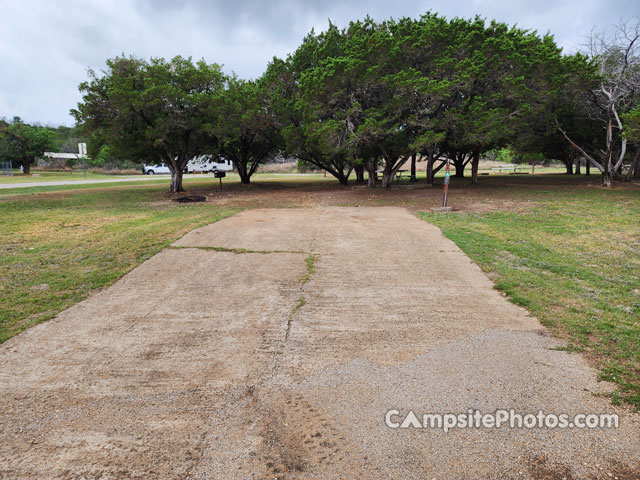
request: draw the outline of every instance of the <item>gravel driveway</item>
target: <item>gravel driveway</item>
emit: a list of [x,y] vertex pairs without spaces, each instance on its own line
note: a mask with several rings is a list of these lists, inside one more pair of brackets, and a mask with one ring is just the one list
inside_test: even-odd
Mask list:
[[[640,422],[637,415],[615,407],[601,396],[611,385],[596,382],[596,373],[580,355],[562,352],[563,342],[548,336],[537,320],[499,294],[478,267],[434,227],[397,207],[353,208],[254,209],[191,232],[109,288],[0,346],[0,478],[315,479],[640,478]],[[397,409],[398,424],[407,412],[464,414],[470,410],[512,409],[521,413],[615,413],[621,416],[619,429],[480,428],[475,429],[391,428],[385,424],[385,413]]]

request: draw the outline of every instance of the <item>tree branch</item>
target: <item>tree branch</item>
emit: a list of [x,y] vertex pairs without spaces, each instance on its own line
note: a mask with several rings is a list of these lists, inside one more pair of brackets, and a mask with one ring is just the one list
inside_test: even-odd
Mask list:
[[556,118],[556,125],[558,130],[572,147],[576,150],[582,155],[595,167],[603,174],[605,170],[604,167],[585,151],[571,140],[565,132],[561,128]]

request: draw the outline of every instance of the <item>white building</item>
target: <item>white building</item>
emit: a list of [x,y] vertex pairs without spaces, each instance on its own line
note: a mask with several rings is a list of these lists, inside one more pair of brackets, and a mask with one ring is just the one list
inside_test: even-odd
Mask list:
[[58,167],[65,167],[67,160],[80,160],[81,158],[78,153],[68,153],[48,152],[44,152],[43,156],[37,159],[36,166],[41,168],[45,168],[49,167],[53,168]]

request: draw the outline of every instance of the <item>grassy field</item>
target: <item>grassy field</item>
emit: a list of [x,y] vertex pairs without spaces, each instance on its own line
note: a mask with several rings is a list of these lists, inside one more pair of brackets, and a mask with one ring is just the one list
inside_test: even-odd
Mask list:
[[436,225],[491,276],[497,288],[507,294],[514,303],[524,306],[558,335],[568,340],[570,350],[584,352],[601,368],[601,378],[617,383],[619,387],[613,398],[615,403],[627,402],[640,409],[640,191],[608,191],[598,189],[566,191],[547,198],[539,193],[533,195],[537,204],[528,211],[447,214],[421,213],[422,218]]
[[[52,175],[48,180],[41,180],[37,177],[26,180],[11,182],[4,182],[4,178],[11,179],[17,177],[0,177],[0,196],[75,190],[83,190],[100,188],[103,184],[86,184],[82,183],[66,185],[29,186],[14,188],[1,188],[3,183],[37,183],[41,181],[61,181],[84,180],[81,175],[72,179],[66,178],[62,179]],[[168,188],[170,177],[166,175],[157,175],[153,177],[139,176],[125,176],[97,175],[86,180],[123,179],[127,181],[108,183],[109,187],[130,186],[162,186]],[[255,175],[254,179],[261,181],[271,181],[292,180],[307,178],[317,181],[333,181],[332,176],[325,177],[321,174],[310,174],[300,175],[264,173]],[[210,175],[186,175],[183,180],[184,186],[198,186],[202,187],[211,186],[219,188],[219,180]],[[230,184],[240,184],[240,177],[234,173],[230,173],[223,180],[223,187]]]
[[467,179],[454,179],[450,198],[459,211],[452,214],[425,213],[440,203],[441,189],[340,189],[331,177],[265,174],[255,177],[256,185],[242,186],[234,175],[226,179],[222,193],[211,176],[197,176],[186,179],[187,193],[207,195],[207,203],[178,204],[169,200],[174,196],[166,194],[167,177],[138,184],[81,185],[0,190],[0,342],[80,301],[95,289],[105,287],[191,229],[223,218],[245,208],[326,205],[403,205],[438,226],[492,277],[497,287],[517,303],[527,308],[557,335],[567,339],[570,350],[583,352],[600,369],[602,378],[620,385],[612,400],[640,406],[640,189],[623,188],[604,190],[597,186],[599,178],[556,175],[512,175],[481,177],[481,186],[471,188]]

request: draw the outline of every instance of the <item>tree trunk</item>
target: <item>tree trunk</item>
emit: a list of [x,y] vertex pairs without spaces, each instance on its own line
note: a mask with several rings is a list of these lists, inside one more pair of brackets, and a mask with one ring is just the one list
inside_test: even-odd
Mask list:
[[382,179],[381,186],[385,188],[389,188],[391,187],[396,174],[399,168],[403,166],[409,158],[409,156],[403,157],[394,157],[392,156],[384,159],[384,166],[383,175]]
[[590,174],[590,170],[591,166],[589,160],[587,159],[585,164],[586,174],[588,177]]
[[250,184],[251,174],[248,170],[248,162],[244,161],[240,161],[232,160],[235,166],[241,181],[241,184],[247,185]]
[[464,178],[464,172],[466,165],[465,160],[466,154],[454,154],[453,163],[455,168],[455,172],[454,176],[458,178]]
[[573,173],[573,160],[568,160],[570,161],[565,161],[566,173],[568,175],[572,175]]
[[181,168],[171,168],[171,179],[169,193],[178,193],[184,191],[182,184],[183,176],[183,172]]
[[381,182],[381,186],[385,188],[390,188],[392,184],[394,175],[393,171],[390,170],[385,167],[382,178]]
[[360,164],[356,164],[355,166],[354,164],[354,169],[356,176],[356,183],[360,184],[364,184],[365,183],[364,176],[364,172],[365,170],[364,165]]
[[426,181],[428,185],[433,185],[434,174],[433,169],[433,165],[435,160],[434,155],[430,152],[429,151],[428,156],[426,175]]
[[581,160],[578,156],[575,161],[575,173],[576,175],[580,175],[581,173]]
[[479,150],[475,150],[472,154],[473,155],[472,160],[472,185],[477,185],[478,183],[478,170],[479,166],[480,154]]
[[607,154],[604,172],[603,170],[602,175],[602,185],[606,187],[612,188],[613,183],[612,181],[615,174],[613,171],[612,156],[612,152],[608,151]]
[[640,171],[640,146],[637,150],[635,155],[631,163],[625,179],[626,181],[630,181],[632,178],[636,178],[640,174],[639,169]]
[[370,171],[368,171],[367,187],[371,188],[375,188],[377,182],[375,169]]
[[416,157],[417,157],[416,153],[414,153],[411,158],[411,176],[410,178],[411,182],[415,182],[416,180]]
[[375,188],[377,183],[377,176],[376,172],[377,168],[377,163],[378,165],[377,159],[373,158],[369,158],[364,161],[364,166],[368,174],[367,185],[370,188]]
[[23,168],[23,172],[24,174],[28,174],[30,173],[31,161],[25,160],[22,164]]

